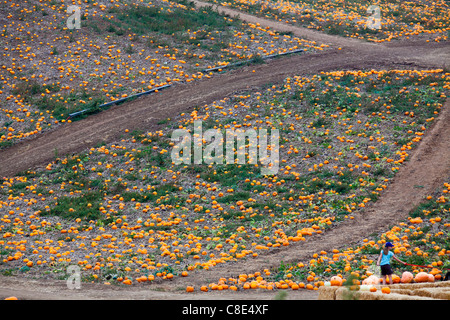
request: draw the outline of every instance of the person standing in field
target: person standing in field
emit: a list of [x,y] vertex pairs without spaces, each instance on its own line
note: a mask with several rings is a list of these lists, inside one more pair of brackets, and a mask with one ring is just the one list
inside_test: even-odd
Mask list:
[[393,272],[391,267],[390,264],[391,259],[393,258],[397,261],[403,264],[407,264],[406,263],[397,258],[394,253],[390,250],[393,246],[392,242],[387,242],[384,247],[382,251],[381,251],[377,261],[377,266],[380,266],[381,270],[381,273],[383,281],[383,285],[387,284],[386,283],[386,277],[387,277],[390,284],[394,283],[393,282],[392,276]]

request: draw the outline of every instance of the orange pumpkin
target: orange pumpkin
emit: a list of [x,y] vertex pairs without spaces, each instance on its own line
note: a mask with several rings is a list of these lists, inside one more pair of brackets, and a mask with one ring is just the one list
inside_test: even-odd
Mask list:
[[193,292],[194,291],[194,287],[192,286],[187,286],[186,288],[186,292]]
[[428,282],[435,282],[435,276],[431,274],[428,274]]
[[400,283],[401,279],[398,275],[393,274],[392,277],[393,284],[394,283]]
[[207,286],[203,286],[199,289],[203,292],[208,292],[208,287]]
[[[400,279],[401,280],[399,276],[394,274],[393,273],[390,277],[386,277],[386,283],[390,284],[396,283],[400,283]],[[381,277],[379,280],[380,284],[381,283],[383,282]],[[391,282],[392,280],[392,283]]]
[[414,279],[415,282],[428,282],[429,280],[428,274],[424,272],[420,272],[417,274],[416,275]]
[[331,286],[341,286],[343,282],[342,278],[341,278],[337,276],[333,276],[332,278],[331,276],[330,282]]
[[412,281],[414,277],[412,273],[407,271],[403,272],[402,276],[400,281],[402,282],[400,283],[408,283],[412,282]]
[[18,298],[14,296],[10,296],[12,297],[8,297],[3,300],[18,300]]
[[391,291],[389,287],[383,287],[381,290],[382,293],[386,294],[390,294]]
[[438,269],[434,268],[428,273],[434,275],[436,277],[439,273],[443,272]]

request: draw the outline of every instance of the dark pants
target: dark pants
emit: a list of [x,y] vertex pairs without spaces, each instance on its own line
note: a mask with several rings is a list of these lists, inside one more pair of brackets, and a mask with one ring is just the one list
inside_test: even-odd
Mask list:
[[381,270],[381,275],[389,275],[393,274],[393,272],[390,265],[388,264],[384,265],[382,265],[380,266]]

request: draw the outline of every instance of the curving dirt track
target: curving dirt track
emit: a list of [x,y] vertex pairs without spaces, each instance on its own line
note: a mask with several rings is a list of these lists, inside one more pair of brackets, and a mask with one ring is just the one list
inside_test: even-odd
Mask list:
[[[288,76],[313,74],[323,71],[373,69],[422,69],[439,68],[450,65],[450,43],[430,43],[419,41],[407,43],[373,44],[351,39],[327,35],[314,31],[239,13],[242,20],[267,26],[280,31],[290,31],[296,36],[331,45],[328,49],[313,53],[308,53],[276,59],[264,64],[242,68],[189,84],[178,84],[157,94],[141,98],[73,123],[64,125],[29,140],[23,141],[12,147],[0,151],[0,176],[9,176],[33,167],[46,164],[54,159],[55,150],[62,156],[78,152],[103,141],[108,142],[119,139],[125,129],[155,130],[159,121],[181,112],[188,112],[196,106],[205,104],[243,90],[281,81]],[[261,257],[217,266],[208,271],[192,272],[188,278],[178,278],[168,283],[156,284],[158,292],[138,287],[128,288],[83,283],[82,290],[68,290],[65,282],[48,282],[0,277],[0,298],[12,295],[26,299],[248,299],[272,299],[275,294],[257,291],[239,293],[211,292],[207,294],[196,293],[187,295],[179,291],[188,283],[198,286],[217,281],[222,277],[235,277],[239,274],[252,272],[279,265],[280,261],[291,262],[310,259],[312,254],[319,249],[327,251],[359,241],[365,235],[385,230],[390,224],[407,216],[408,212],[421,202],[426,195],[434,190],[450,172],[450,102],[448,100],[437,119],[409,160],[396,176],[393,182],[378,201],[365,209],[363,214],[345,222],[323,234],[310,237],[304,242],[296,243]],[[317,299],[317,294],[311,291],[301,290],[287,295],[292,299]],[[235,16],[238,12],[228,8],[219,8],[226,13]],[[198,6],[210,5],[196,1]],[[423,188],[414,188],[419,183]]]

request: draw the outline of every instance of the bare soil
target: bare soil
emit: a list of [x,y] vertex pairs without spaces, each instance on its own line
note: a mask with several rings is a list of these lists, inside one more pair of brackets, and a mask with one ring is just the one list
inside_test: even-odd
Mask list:
[[[153,95],[143,97],[81,120],[64,125],[0,151],[0,176],[10,176],[37,166],[43,166],[54,160],[56,149],[60,157],[79,152],[102,142],[111,142],[121,138],[125,130],[157,130],[159,121],[182,112],[189,112],[196,106],[207,104],[231,94],[273,83],[278,83],[289,76],[315,74],[324,71],[382,69],[438,69],[450,65],[450,42],[432,43],[422,41],[375,44],[347,38],[343,38],[256,17],[227,8],[220,9],[234,17],[238,13],[242,20],[267,26],[278,31],[290,31],[296,36],[327,44],[331,46],[322,51],[294,55],[276,59],[260,65],[251,65],[187,84],[179,84]],[[377,202],[365,208],[363,213],[322,234],[311,236],[306,241],[279,248],[267,255],[234,263],[218,265],[208,271],[193,272],[186,278],[178,278],[148,287],[140,286],[130,287],[83,283],[81,290],[69,290],[65,281],[49,281],[24,279],[0,276],[0,298],[15,296],[21,299],[266,299],[274,299],[276,292],[253,290],[234,292],[225,291],[185,293],[186,285],[194,285],[197,289],[202,285],[217,281],[221,278],[235,277],[240,274],[253,272],[279,265],[280,261],[287,263],[308,259],[318,250],[327,251],[361,241],[366,235],[386,230],[392,224],[407,217],[408,213],[441,184],[450,171],[450,101],[447,101],[433,126],[427,133],[406,164],[397,174],[393,182]],[[317,292],[308,290],[289,291],[287,298],[302,300],[317,299]],[[199,6],[208,4],[197,2]],[[419,184],[424,188],[414,188]]]

